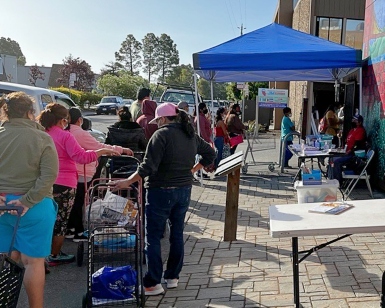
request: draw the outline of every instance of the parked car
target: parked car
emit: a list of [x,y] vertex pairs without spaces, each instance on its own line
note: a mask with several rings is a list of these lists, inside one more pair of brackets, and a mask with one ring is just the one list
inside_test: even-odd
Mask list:
[[[189,114],[193,115],[193,114],[195,110],[195,93],[193,89],[188,87],[173,86],[169,85],[165,90],[161,96],[160,99],[159,103],[165,103],[165,102],[177,104],[180,102],[184,101],[188,103],[189,107]],[[200,95],[198,95],[198,99],[199,103],[203,101]]]
[[123,106],[125,106],[129,108],[134,101],[133,99],[123,99]]
[[118,110],[122,107],[123,107],[123,100],[121,97],[117,96],[104,96],[99,104],[96,105],[96,113],[99,115],[103,113],[106,114],[116,114]]
[[[47,104],[56,102],[64,106],[68,109],[72,107],[78,107],[74,101],[67,95],[63,93],[56,91],[48,89],[13,83],[5,82],[0,82],[0,96],[4,94],[21,91],[27,94],[33,98],[35,103],[34,108],[35,112],[35,116],[39,115],[44,108]],[[105,134],[100,131],[91,129],[90,131],[91,135],[99,141],[104,142],[106,138]],[[87,118],[91,125],[91,120]]]

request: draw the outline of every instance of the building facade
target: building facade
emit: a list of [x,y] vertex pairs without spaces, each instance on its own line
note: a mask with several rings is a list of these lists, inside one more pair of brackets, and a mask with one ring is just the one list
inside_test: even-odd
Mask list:
[[[279,0],[274,18],[274,22],[341,44],[349,46],[358,49],[362,49],[362,45],[364,29],[365,5],[365,0]],[[309,118],[313,112],[317,110],[317,114],[322,117],[328,106],[336,101],[343,103],[348,100],[353,110],[359,107],[358,82],[359,82],[358,73],[348,79],[340,81],[336,91],[334,82],[311,82],[311,81],[279,83],[270,83],[270,87],[288,89],[289,91],[289,105],[292,110],[293,118],[297,128],[301,129],[303,106],[307,108],[308,119],[307,123],[306,131],[310,133],[310,122]],[[282,117],[282,110],[276,109],[274,112],[274,126],[278,130]],[[353,97],[346,100],[345,86],[350,83],[354,85]],[[308,98],[308,105],[303,105],[304,98]]]

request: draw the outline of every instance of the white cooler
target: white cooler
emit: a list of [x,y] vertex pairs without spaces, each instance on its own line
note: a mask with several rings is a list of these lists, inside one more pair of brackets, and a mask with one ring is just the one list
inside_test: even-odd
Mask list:
[[339,181],[334,179],[335,180],[327,180],[323,181],[321,185],[303,185],[302,181],[296,181],[293,187],[297,190],[298,200],[298,204],[304,203],[323,202],[328,202],[337,201],[337,191],[339,187]]

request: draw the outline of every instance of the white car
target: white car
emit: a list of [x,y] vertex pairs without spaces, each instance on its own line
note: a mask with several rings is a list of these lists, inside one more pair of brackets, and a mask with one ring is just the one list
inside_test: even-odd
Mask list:
[[[191,89],[190,91],[188,88],[176,87],[168,86],[161,96],[160,99],[159,103],[173,103],[176,105],[180,102],[184,101],[188,103],[189,107],[189,114],[192,116],[195,110],[195,92]],[[200,95],[198,95],[198,99],[199,103],[203,101]]]

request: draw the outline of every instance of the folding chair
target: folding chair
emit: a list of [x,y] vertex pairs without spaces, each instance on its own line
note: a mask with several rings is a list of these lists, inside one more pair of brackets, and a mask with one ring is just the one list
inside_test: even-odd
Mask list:
[[344,196],[345,201],[351,193],[354,188],[359,180],[365,180],[369,191],[372,198],[373,198],[373,195],[370,183],[370,176],[367,172],[367,168],[374,155],[374,151],[373,150],[369,150],[366,155],[366,163],[363,169],[360,174],[353,174],[353,172],[347,170],[342,172],[342,178],[347,181],[346,185],[346,189],[342,192]]

